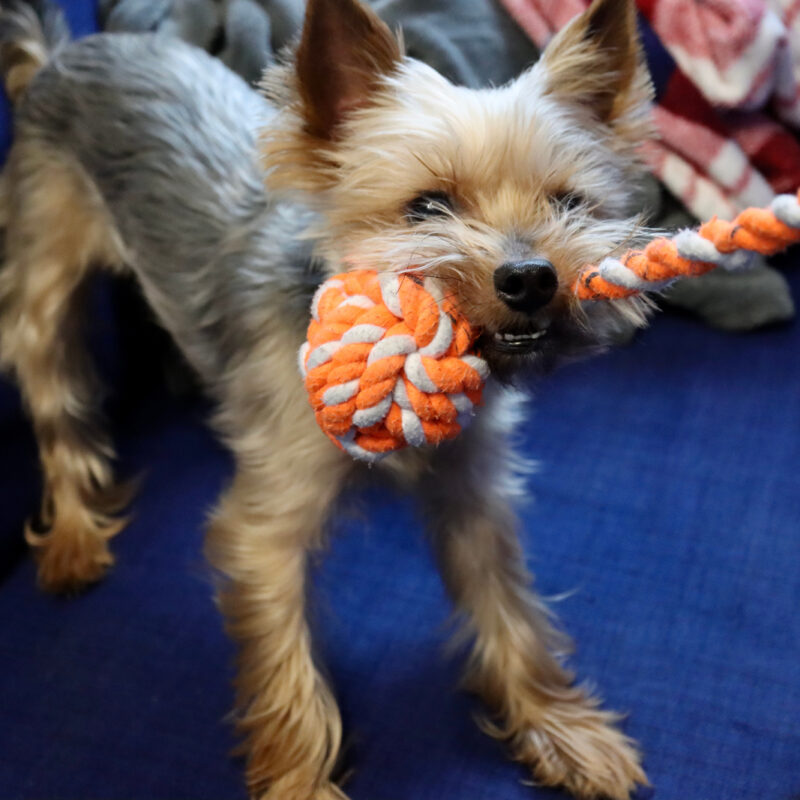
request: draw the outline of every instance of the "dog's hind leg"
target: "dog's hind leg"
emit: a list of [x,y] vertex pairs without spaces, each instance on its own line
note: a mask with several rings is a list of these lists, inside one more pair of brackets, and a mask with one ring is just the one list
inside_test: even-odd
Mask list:
[[5,230],[5,262],[0,273],[0,363],[15,376],[34,426],[43,474],[43,497],[38,522],[27,525],[26,538],[36,553],[40,586],[51,591],[73,591],[100,578],[113,561],[107,542],[125,523],[115,515],[126,502],[126,491],[114,484],[111,465],[114,450],[99,424],[99,386],[80,336],[81,293],[89,268],[95,264],[120,265],[122,249],[98,192],[75,164],[70,163],[54,149],[32,138],[19,140],[12,149],[2,183]]
[[422,480],[421,492],[431,520],[434,543],[444,581],[464,623],[463,633],[473,645],[464,684],[481,696],[493,714],[484,727],[489,734],[508,743],[515,758],[529,766],[537,783],[563,786],[577,797],[626,800],[636,784],[646,782],[635,746],[615,725],[616,715],[598,708],[598,701],[574,682],[555,654],[568,644],[552,625],[544,604],[534,593],[515,530],[515,522],[508,499],[516,490],[511,454],[502,431],[491,420],[502,421],[502,411],[490,406],[461,438],[436,454],[437,481]]

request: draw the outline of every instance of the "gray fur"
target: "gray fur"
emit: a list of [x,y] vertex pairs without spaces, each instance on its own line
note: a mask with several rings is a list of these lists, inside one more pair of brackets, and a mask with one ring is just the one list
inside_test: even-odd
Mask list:
[[[32,29],[39,32],[50,53],[54,52],[70,40],[70,32],[65,18],[59,7],[45,0],[6,0],[1,4],[3,12],[0,16],[0,44],[26,38]],[[1,69],[6,70],[7,66],[4,62]]]
[[271,203],[264,190],[256,145],[257,132],[274,112],[266,102],[220,62],[196,48],[157,35],[95,35],[66,46],[36,77],[18,111],[18,136],[37,137],[68,158],[76,159],[98,188],[130,255],[129,261],[159,318],[203,378],[217,376],[248,350],[256,333],[253,313],[268,299],[272,306],[285,308],[302,341],[301,325],[320,274],[311,262],[311,245],[299,235],[312,218],[303,207]]

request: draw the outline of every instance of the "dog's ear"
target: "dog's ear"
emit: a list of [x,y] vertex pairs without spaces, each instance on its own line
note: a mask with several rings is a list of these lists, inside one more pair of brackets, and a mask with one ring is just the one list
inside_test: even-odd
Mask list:
[[566,26],[550,43],[543,54],[541,65],[545,72],[545,92],[569,103],[578,103],[590,110],[599,121],[613,123],[616,118],[629,112],[632,104],[649,101],[651,92],[649,77],[641,54],[637,30],[634,0],[595,0],[590,7]]
[[394,71],[401,58],[401,46],[384,22],[370,9],[357,0],[309,0],[301,40],[296,57],[296,74],[308,130],[312,135],[327,139],[335,139],[337,128],[348,112],[366,105],[380,77]]

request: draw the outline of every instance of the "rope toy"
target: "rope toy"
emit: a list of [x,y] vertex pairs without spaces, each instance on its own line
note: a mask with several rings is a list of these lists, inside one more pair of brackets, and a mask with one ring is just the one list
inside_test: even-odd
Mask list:
[[673,237],[653,239],[643,250],[631,250],[620,259],[606,258],[599,265],[585,267],[575,284],[576,295],[582,300],[612,300],[631,296],[644,291],[658,291],[677,278],[697,276],[718,267],[734,270],[748,268],[755,254],[773,255],[792,244],[800,241],[800,192],[796,195],[777,195],[767,209],[749,208],[743,211],[731,222],[714,218],[696,230],[682,230]]
[[[379,273],[368,270],[353,270],[324,281],[314,296],[307,340],[299,352],[299,364],[318,424],[334,443],[360,461],[375,462],[388,453],[409,445],[437,444],[457,436],[468,423],[489,373],[487,363],[472,350],[479,332],[472,328],[451,299],[443,297],[434,283],[414,273]],[[729,223],[715,218],[694,230],[684,230],[669,238],[656,238],[642,250],[629,251],[621,259],[605,258],[598,266],[585,266],[572,287],[580,300],[617,300],[646,291],[659,291],[675,279],[700,275],[717,267],[740,270],[749,266],[755,254],[772,255],[800,240],[800,194],[776,196],[768,209],[748,208]]]
[[470,351],[477,335],[449,298],[443,298],[434,283],[413,274],[378,273],[367,270],[357,270],[332,277],[321,285],[313,298],[307,340],[299,352],[300,367],[319,426],[335,443],[355,458],[373,463],[389,452],[410,445],[436,444],[455,437],[468,423],[475,405],[479,404],[488,369],[486,362]]

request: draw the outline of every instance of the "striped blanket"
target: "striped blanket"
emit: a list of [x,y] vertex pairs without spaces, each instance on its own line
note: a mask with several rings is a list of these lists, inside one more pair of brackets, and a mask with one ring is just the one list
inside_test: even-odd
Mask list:
[[[715,215],[730,219],[747,206],[766,206],[776,193],[795,191],[800,185],[800,144],[797,133],[800,128],[800,0],[637,0],[641,35],[656,94],[653,113],[658,139],[645,145],[643,154],[653,174],[701,220]],[[552,35],[589,4],[589,0],[500,0],[538,47],[543,47]]]

